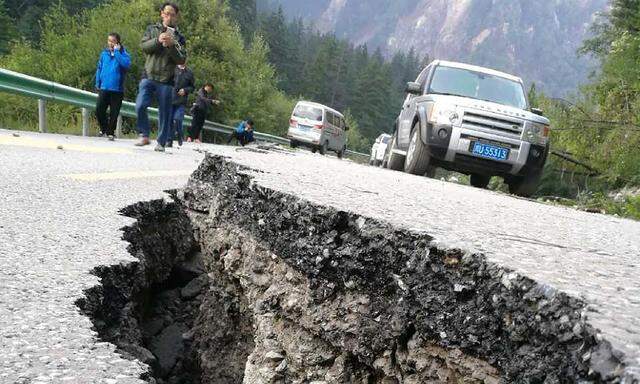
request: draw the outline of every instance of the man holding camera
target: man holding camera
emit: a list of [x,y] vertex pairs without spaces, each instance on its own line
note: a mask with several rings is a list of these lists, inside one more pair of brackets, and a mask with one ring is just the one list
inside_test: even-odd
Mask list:
[[186,60],[185,39],[176,28],[180,9],[176,4],[168,2],[163,4],[160,10],[161,23],[148,26],[142,38],[141,47],[146,56],[143,78],[139,85],[139,90],[136,100],[137,126],[141,139],[136,145],[141,146],[149,145],[150,126],[147,109],[151,104],[154,97],[157,99],[159,112],[159,127],[156,151],[164,152],[171,131],[173,106],[173,89],[175,69],[177,65],[184,64]]

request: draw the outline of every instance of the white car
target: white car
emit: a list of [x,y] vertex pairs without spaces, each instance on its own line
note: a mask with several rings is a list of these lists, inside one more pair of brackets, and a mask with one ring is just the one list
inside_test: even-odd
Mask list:
[[383,162],[387,147],[392,137],[391,135],[384,133],[377,137],[371,149],[371,154],[369,164],[375,166],[380,166]]

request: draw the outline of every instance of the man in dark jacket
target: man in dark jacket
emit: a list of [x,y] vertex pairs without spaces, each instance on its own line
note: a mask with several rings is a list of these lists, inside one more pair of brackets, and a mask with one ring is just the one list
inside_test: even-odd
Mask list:
[[167,147],[172,147],[174,137],[177,131],[178,139],[178,145],[181,146],[183,141],[183,121],[185,113],[185,108],[187,104],[189,95],[194,92],[195,89],[193,72],[185,64],[176,66],[174,81],[173,107],[171,131],[168,137]]
[[210,106],[220,104],[220,101],[213,98],[213,86],[211,83],[207,83],[198,91],[196,100],[191,109],[192,116],[193,118],[192,123],[187,140],[189,142],[194,141],[197,143],[201,143],[200,134],[203,126]]
[[[118,115],[122,104],[124,93],[124,84],[126,73],[129,69],[131,64],[131,60],[128,53],[122,45],[120,35],[114,32],[108,35],[107,46],[102,52],[97,65],[95,86],[98,91],[98,98],[96,106],[96,116],[100,126],[100,135],[106,135],[112,141],[114,138]],[[111,111],[107,117],[107,107]]]
[[179,11],[178,6],[172,3],[164,3],[160,9],[161,23],[148,26],[142,38],[141,47],[146,56],[144,75],[139,87],[139,92],[136,100],[137,126],[141,139],[136,145],[141,146],[150,144],[149,138],[150,128],[147,110],[155,97],[158,101],[159,117],[158,143],[154,150],[163,152],[171,130],[172,116],[173,88],[176,65],[184,64],[186,59],[185,39],[176,28]]

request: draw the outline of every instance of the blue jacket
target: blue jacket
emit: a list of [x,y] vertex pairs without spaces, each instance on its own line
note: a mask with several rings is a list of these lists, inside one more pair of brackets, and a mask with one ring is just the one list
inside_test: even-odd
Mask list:
[[118,92],[123,92],[126,73],[130,67],[131,63],[130,55],[128,53],[123,47],[119,50],[114,50],[113,54],[107,49],[103,50],[97,63],[96,78],[96,88],[100,90]]
[[249,142],[253,141],[253,130],[249,131],[246,130],[246,121],[243,121],[237,126],[236,131],[239,137],[240,136],[244,136],[245,140]]

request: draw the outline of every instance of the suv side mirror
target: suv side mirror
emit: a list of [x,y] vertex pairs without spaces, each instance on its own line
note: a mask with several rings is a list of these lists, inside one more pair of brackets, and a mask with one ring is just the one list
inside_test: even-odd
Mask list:
[[540,116],[544,116],[543,111],[542,109],[536,108],[531,108],[531,112],[535,114]]
[[420,95],[422,92],[422,88],[420,84],[415,82],[408,82],[406,86],[406,92],[410,94],[416,95]]

